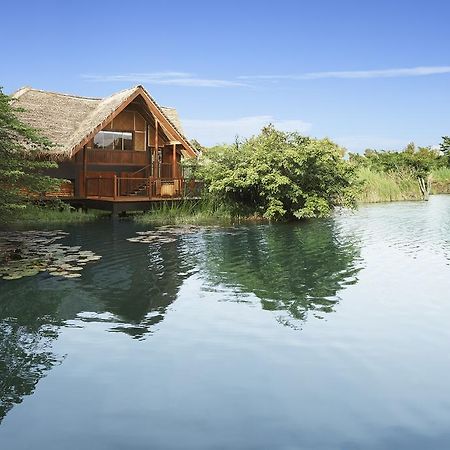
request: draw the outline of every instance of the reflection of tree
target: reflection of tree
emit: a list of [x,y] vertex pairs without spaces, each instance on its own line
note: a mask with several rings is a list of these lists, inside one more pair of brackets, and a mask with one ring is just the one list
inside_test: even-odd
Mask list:
[[220,283],[238,288],[240,292],[254,293],[260,299],[264,309],[285,312],[288,318],[280,320],[288,324],[290,318],[304,320],[309,310],[319,313],[331,312],[336,301],[337,292],[346,285],[355,282],[359,269],[356,264],[358,259],[359,251],[353,240],[339,231],[333,221],[314,221],[309,223],[250,227],[234,234],[211,234],[206,236],[206,260],[205,269],[211,277],[211,282],[215,284]]
[[[112,331],[123,332],[135,338],[142,338],[152,333],[155,325],[162,321],[170,304],[176,299],[180,286],[193,268],[192,257],[188,256],[190,250],[183,242],[184,238],[167,244],[130,244],[120,234],[107,243],[108,249],[97,247],[96,242],[100,238],[93,229],[87,240],[83,235],[84,247],[94,250],[103,256],[102,262],[86,268],[78,280],[60,280],[44,275],[22,279],[18,282],[1,282],[0,311],[0,421],[14,405],[21,402],[24,396],[32,394],[38,382],[56,364],[63,358],[52,353],[52,343],[67,320],[102,321],[111,324]],[[71,245],[82,243],[72,240]],[[125,237],[131,236],[128,230]]]
[[56,328],[46,313],[50,312],[48,308],[40,309],[39,301],[28,304],[28,308],[24,308],[25,302],[11,298],[2,302],[0,312],[0,422],[11,408],[22,401],[23,397],[32,394],[37,383],[60,359],[51,353],[51,344],[56,335]]

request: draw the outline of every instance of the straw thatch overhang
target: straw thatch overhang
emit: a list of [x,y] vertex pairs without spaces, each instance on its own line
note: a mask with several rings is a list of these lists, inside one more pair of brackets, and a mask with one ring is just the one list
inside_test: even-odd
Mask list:
[[138,98],[145,103],[150,113],[158,122],[172,143],[182,144],[184,156],[196,156],[196,153],[183,133],[177,111],[173,108],[160,107],[143,86],[138,85],[132,88],[121,91],[102,99],[76,96],[33,89],[28,86],[20,89],[12,95],[15,105],[23,110],[19,114],[22,121],[36,129],[40,130],[42,134],[54,144],[48,151],[48,157],[57,160],[63,160],[73,156],[102,129],[131,103]]

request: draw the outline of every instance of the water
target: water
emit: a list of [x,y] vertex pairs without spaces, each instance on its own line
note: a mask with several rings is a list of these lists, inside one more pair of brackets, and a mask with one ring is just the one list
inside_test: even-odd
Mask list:
[[174,242],[143,244],[125,240],[148,228],[125,222],[105,222],[65,228],[71,234],[61,242],[91,250],[104,258],[85,267],[79,279],[58,279],[45,273],[15,281],[0,281],[0,449],[31,449],[374,449],[450,449],[450,392],[447,381],[450,370],[450,196],[437,196],[427,203],[414,202],[364,206],[355,213],[340,214],[329,220],[280,225],[253,225],[206,229],[177,237]]

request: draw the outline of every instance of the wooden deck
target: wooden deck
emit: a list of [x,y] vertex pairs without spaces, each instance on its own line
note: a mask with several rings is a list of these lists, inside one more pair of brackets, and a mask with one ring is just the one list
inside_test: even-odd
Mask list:
[[156,208],[163,203],[170,204],[182,201],[198,201],[201,197],[180,197],[164,198],[160,197],[148,198],[136,198],[124,197],[113,199],[106,197],[104,198],[93,197],[81,198],[63,199],[76,208],[95,209],[110,211],[115,216],[128,211],[148,211]]
[[97,209],[111,211],[114,215],[126,211],[143,211],[151,209],[161,203],[174,203],[187,200],[199,200],[203,184],[192,180],[188,182],[181,178],[175,179],[135,178],[113,176],[86,177],[86,195],[76,195],[72,183],[63,183],[60,191],[48,193],[38,197],[42,200],[60,199],[76,207]]
[[[137,197],[123,196],[119,196],[115,198],[107,197],[89,196],[85,198],[73,199],[74,200],[98,200],[108,202],[116,202],[120,203],[125,202],[133,202],[137,203],[142,202],[155,202],[176,201],[180,201],[186,199],[186,197],[182,197],[181,196],[175,197]],[[193,197],[187,197],[188,198],[195,198]],[[195,197],[197,199],[201,197]]]

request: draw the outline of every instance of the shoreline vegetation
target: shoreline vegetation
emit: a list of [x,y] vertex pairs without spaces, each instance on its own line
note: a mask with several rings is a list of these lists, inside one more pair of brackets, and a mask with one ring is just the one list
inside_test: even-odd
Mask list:
[[[188,200],[177,203],[165,202],[148,212],[130,214],[128,218],[139,224],[166,225],[228,225],[243,222],[262,222],[268,220],[259,215],[238,215],[231,208],[207,198],[203,200],[195,201]],[[416,179],[409,173],[396,172],[386,173],[380,172],[367,168],[359,168],[356,173],[361,186],[356,199],[357,204],[378,203],[404,201],[422,201],[423,197]],[[63,204],[47,206],[28,204],[23,209],[18,209],[14,215],[5,225],[9,227],[21,224],[29,224],[58,225],[91,222],[109,217],[110,212],[95,210],[81,211]],[[431,195],[450,194],[450,168],[438,168],[431,173]]]
[[[162,202],[147,213],[133,214],[135,223],[170,224],[230,224],[248,221],[264,221],[279,222],[329,217],[336,208],[355,208],[360,203],[368,203],[410,200],[427,200],[429,195],[435,193],[450,193],[450,137],[444,137],[440,150],[430,147],[417,147],[412,143],[400,151],[381,151],[368,149],[362,154],[346,154],[346,150],[328,138],[320,139],[304,136],[297,132],[283,132],[270,124],[262,128],[259,134],[243,140],[207,148],[194,141],[190,143],[197,157],[188,159],[183,164],[185,181],[201,181],[204,186],[200,201]],[[0,157],[0,225],[7,227],[25,224],[63,224],[88,222],[107,216],[107,212],[91,210],[83,212],[60,200],[43,205],[32,201],[44,193],[54,191],[63,180],[50,177],[45,171],[57,164],[39,156],[53,145],[36,130],[21,122],[16,114],[20,111],[12,105],[12,98],[4,95],[0,87],[0,110],[2,159]]]
[[[358,203],[374,203],[403,201],[424,200],[417,180],[412,174],[398,171],[388,173],[375,171],[368,168],[360,168],[357,173],[358,177],[362,184],[362,188],[358,196]],[[450,194],[450,168],[440,168],[433,171],[430,176],[431,182],[431,194]]]
[[21,208],[16,210],[14,214],[9,217],[8,220],[1,223],[2,228],[11,228],[11,226],[31,224],[50,224],[58,225],[89,222],[110,216],[108,212],[96,210],[81,211],[64,204],[39,205],[30,203]]

